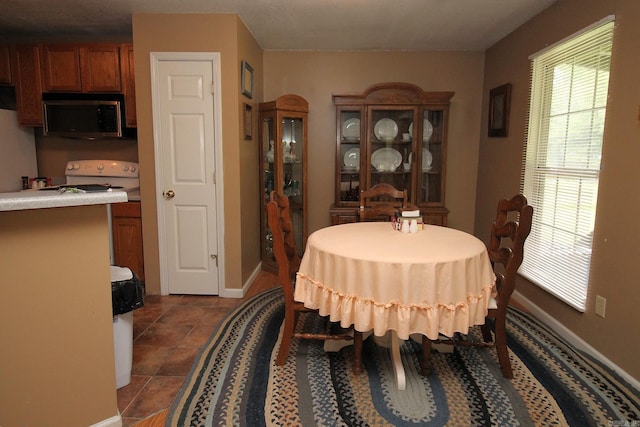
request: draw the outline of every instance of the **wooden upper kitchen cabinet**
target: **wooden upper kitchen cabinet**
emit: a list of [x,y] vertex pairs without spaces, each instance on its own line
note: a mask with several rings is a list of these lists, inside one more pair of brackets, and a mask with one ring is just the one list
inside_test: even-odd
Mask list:
[[8,85],[12,84],[11,64],[10,57],[10,46],[6,45],[0,45],[0,85]]
[[18,121],[19,125],[24,126],[38,127],[43,125],[42,108],[41,59],[40,58],[40,45],[34,44],[16,45],[12,50],[12,68],[13,72],[12,77],[16,92],[16,104]]
[[121,72],[123,88],[123,92],[125,97],[125,105],[126,125],[129,127],[137,127],[135,84],[135,73],[133,44],[126,44],[121,46]]
[[121,64],[120,45],[116,44],[47,44],[42,47],[43,86],[46,92],[123,92],[121,73]]

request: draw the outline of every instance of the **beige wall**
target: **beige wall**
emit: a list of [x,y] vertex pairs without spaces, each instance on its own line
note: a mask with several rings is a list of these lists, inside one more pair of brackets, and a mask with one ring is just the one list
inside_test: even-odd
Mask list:
[[264,70],[265,100],[269,101],[285,94],[297,94],[309,101],[308,138],[308,212],[309,233],[330,224],[329,208],[334,201],[336,130],[335,108],[332,102],[332,94],[356,92],[362,92],[369,86],[376,83],[395,81],[413,83],[427,91],[454,91],[450,114],[445,205],[450,209],[449,226],[473,232],[479,134],[480,130],[480,107],[482,92],[482,76],[484,64],[484,54],[480,52],[280,52],[266,51],[264,55]]
[[64,427],[93,425],[106,420],[115,421],[118,417],[115,376],[107,218],[105,205],[0,212],[0,269],[2,276],[0,290],[0,423],[3,427],[36,426]]
[[[244,95],[240,95],[238,128],[238,138],[236,143],[239,149],[239,167],[229,166],[231,170],[235,169],[240,185],[240,222],[233,220],[226,226],[239,230],[241,243],[242,285],[248,280],[260,262],[261,255],[260,240],[260,211],[259,170],[258,152],[259,148],[258,137],[258,104],[263,98],[263,52],[245,25],[239,21],[238,30],[238,56],[237,61],[246,60],[254,70],[254,84],[253,97],[250,99]],[[253,139],[244,141],[243,121],[244,102],[252,107],[252,129]],[[235,87],[241,87],[240,79]],[[240,70],[235,74],[240,77]],[[227,178],[227,174],[225,169],[225,181]]]
[[[640,86],[636,81],[640,73],[640,58],[638,49],[640,37],[640,3],[636,0],[559,0],[557,3],[487,51],[484,84],[484,91],[476,215],[476,235],[486,239],[495,213],[495,204],[498,199],[518,192],[523,145],[529,98],[529,55],[609,15],[616,15],[616,19],[608,105],[603,145],[603,169],[601,174],[590,283],[586,313],[580,313],[523,279],[518,284],[518,291],[636,379],[640,379],[640,366],[637,362],[640,342],[636,339],[640,325],[640,310],[636,307],[639,300],[640,254],[640,232],[634,228],[640,213],[640,199],[635,197],[640,176],[638,161],[640,157],[638,104],[640,99]],[[486,138],[487,100],[489,89],[508,82],[513,84],[511,122],[508,138]],[[594,302],[596,294],[607,298],[606,319],[594,315]]]
[[[243,211],[245,203],[255,208],[257,202],[250,203],[251,193],[257,201],[257,180],[253,186],[248,180],[256,174],[257,162],[251,142],[242,140],[240,114],[242,100],[248,100],[240,95],[240,61],[245,58],[254,67],[256,75],[256,93],[259,98],[261,91],[262,60],[259,48],[237,15],[200,15],[182,14],[177,15],[141,14],[133,16],[133,37],[136,68],[136,86],[138,130],[138,152],[142,170],[141,185],[146,284],[148,293],[160,293],[159,263],[154,166],[155,162],[152,120],[150,58],[150,52],[221,52],[222,106],[222,137],[224,169],[224,192],[225,226],[224,236],[225,256],[225,284],[227,288],[241,288],[259,262],[258,237],[258,219]],[[238,220],[238,211],[248,226],[248,230],[252,235],[243,235],[242,226]],[[242,173],[249,173],[248,177],[243,177]]]

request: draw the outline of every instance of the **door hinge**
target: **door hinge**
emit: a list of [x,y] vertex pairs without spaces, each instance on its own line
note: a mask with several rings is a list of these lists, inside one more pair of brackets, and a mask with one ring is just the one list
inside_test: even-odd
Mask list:
[[214,94],[214,82],[211,82],[210,85],[210,92],[213,96]]

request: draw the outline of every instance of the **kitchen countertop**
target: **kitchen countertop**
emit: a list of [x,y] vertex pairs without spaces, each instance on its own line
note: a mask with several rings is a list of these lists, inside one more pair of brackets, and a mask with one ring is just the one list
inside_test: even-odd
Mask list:
[[127,192],[119,190],[78,193],[67,192],[61,194],[57,191],[28,191],[8,193],[0,193],[0,211],[10,211],[64,207],[105,204],[128,202]]

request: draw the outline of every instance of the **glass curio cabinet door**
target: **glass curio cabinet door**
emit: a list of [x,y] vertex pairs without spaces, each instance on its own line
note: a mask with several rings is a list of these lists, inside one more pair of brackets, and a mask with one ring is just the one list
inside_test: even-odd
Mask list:
[[414,200],[412,181],[412,166],[414,162],[414,134],[416,130],[414,124],[417,117],[417,109],[405,107],[383,107],[370,106],[368,122],[372,124],[370,131],[367,136],[370,142],[366,160],[368,167],[367,187],[369,188],[379,183],[387,183],[400,190],[407,190],[408,200]]
[[261,185],[261,227],[262,239],[261,248],[263,269],[270,271],[277,271],[272,249],[272,236],[268,226],[266,205],[273,191],[288,197],[294,230],[294,238],[298,252],[302,255],[306,242],[307,229],[306,210],[306,182],[307,124],[308,102],[297,95],[285,95],[272,102],[260,103],[259,108],[260,131],[259,136],[260,143]]

